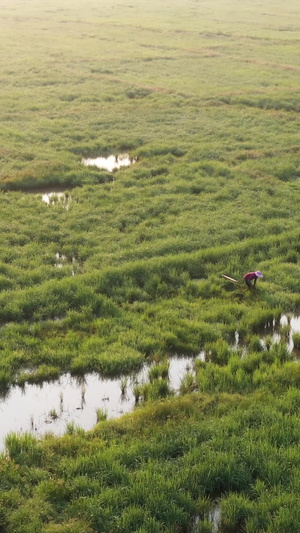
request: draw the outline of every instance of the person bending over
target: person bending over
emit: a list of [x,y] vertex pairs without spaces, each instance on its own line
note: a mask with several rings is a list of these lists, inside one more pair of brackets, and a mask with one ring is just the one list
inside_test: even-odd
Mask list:
[[[260,271],[256,271],[254,272],[250,272],[246,274],[245,273],[244,279],[246,284],[250,289],[255,287],[257,278],[262,278],[263,276],[261,272]],[[252,283],[253,280],[253,285]]]

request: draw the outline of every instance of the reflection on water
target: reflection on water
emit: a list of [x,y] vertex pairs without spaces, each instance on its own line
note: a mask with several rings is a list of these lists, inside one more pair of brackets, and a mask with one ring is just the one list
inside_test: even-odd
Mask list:
[[238,346],[239,342],[239,338],[240,338],[238,331],[235,331],[235,346]]
[[55,253],[56,262],[55,264],[57,268],[61,269],[63,266],[63,264],[66,260],[67,259],[65,255],[63,254]]
[[[279,321],[273,320],[262,328],[258,334],[260,339],[261,345],[264,349],[267,349],[267,343],[271,341],[272,345],[276,343],[285,342],[290,353],[292,353],[295,359],[299,360],[300,350],[294,347],[293,337],[294,333],[300,333],[300,316],[296,315],[288,315],[282,314]],[[235,341],[233,347],[232,345],[233,350],[238,350],[244,357],[247,353],[247,349],[242,338],[242,341],[237,330],[235,333]]]
[[[24,388],[18,387],[12,387],[4,399],[0,400],[0,450],[4,448],[4,438],[10,432],[20,432],[31,431],[39,437],[49,431],[61,436],[66,430],[67,423],[72,422],[76,425],[86,430],[91,429],[96,423],[96,409],[100,408],[106,412],[108,419],[115,418],[134,409],[135,401],[133,390],[136,384],[141,384],[147,382],[150,365],[143,368],[137,375],[128,379],[124,391],[124,379],[103,379],[97,374],[92,373],[80,378],[75,378],[68,374],[62,376],[59,380],[52,382],[47,382],[41,385],[25,384]],[[170,358],[169,375],[170,386],[175,392],[179,389],[181,381],[187,370],[193,366],[193,358],[187,357]]]
[[53,192],[44,192],[42,195],[42,201],[46,203],[48,205],[54,205],[57,203],[59,203],[63,205],[64,208],[68,210],[70,205],[71,200],[71,196],[69,194],[62,192],[55,192],[51,191]]
[[[300,333],[300,317],[294,315],[290,317],[286,315],[282,315],[280,320],[280,324],[282,327],[290,325],[290,330],[288,336],[287,342],[289,350],[290,352],[294,351],[296,352],[296,348],[294,347],[293,336],[294,333]],[[297,350],[298,353],[300,351],[298,350]]]
[[270,335],[273,343],[274,344],[282,341],[286,342],[289,352],[293,352],[298,360],[298,350],[294,347],[293,336],[294,333],[300,333],[300,316],[294,315],[281,315],[279,322],[279,327],[273,324],[271,328],[266,328],[264,336],[262,339],[263,346],[265,343],[264,337]]
[[206,355],[204,350],[201,350],[197,357],[197,359],[201,360],[202,362],[206,362]]
[[42,197],[42,201],[48,205],[54,205],[58,203],[68,210],[72,199],[70,194],[66,190],[66,186],[60,185],[49,187],[50,186],[45,187],[39,187],[27,189],[22,189],[22,192],[29,195],[38,195]]
[[212,524],[212,533],[217,533],[219,530],[219,526],[221,518],[221,510],[220,505],[216,505],[209,513],[209,520]]
[[[216,503],[214,507],[212,508],[208,514],[208,519],[211,524],[211,532],[214,533],[218,533],[221,519],[221,508],[219,503]],[[197,533],[200,531],[202,531],[201,526],[201,520],[200,516],[196,516],[193,520],[191,527],[191,533]]]
[[111,172],[114,170],[124,166],[128,166],[136,162],[136,159],[130,159],[129,154],[121,154],[117,156],[111,154],[108,158],[100,157],[93,159],[90,158],[82,159],[82,163],[86,166],[95,166],[101,169],[109,170],[107,171]]
[[58,252],[55,255],[55,265],[58,269],[62,269],[64,265],[72,265],[71,273],[73,277],[74,276],[75,276],[76,271],[78,271],[79,263],[76,259],[74,255],[70,258],[69,258],[65,255]]

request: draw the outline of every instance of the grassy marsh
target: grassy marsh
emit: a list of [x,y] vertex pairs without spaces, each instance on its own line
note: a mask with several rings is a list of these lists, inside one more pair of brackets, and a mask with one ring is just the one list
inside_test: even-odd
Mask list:
[[[8,533],[31,533],[123,531],[133,533],[212,530],[211,512],[217,500],[221,510],[220,532],[295,532],[300,526],[298,493],[299,371],[284,343],[260,342],[259,331],[283,313],[296,312],[300,305],[299,216],[300,185],[299,118],[299,7],[295,0],[258,2],[174,0],[124,3],[91,1],[28,1],[21,11],[18,0],[9,0],[1,8],[0,107],[0,391],[6,391],[12,383],[40,382],[68,372],[79,376],[93,371],[105,376],[128,376],[147,362],[155,362],[148,386],[135,392],[147,405],[116,422],[104,420],[105,412],[97,411],[99,423],[89,434],[70,424],[65,437],[36,440],[32,434],[7,436],[7,451],[0,458],[0,530]],[[182,384],[180,397],[173,397],[167,383],[167,356],[179,354],[197,355],[205,349],[208,361],[197,361],[195,374],[191,372]],[[82,158],[106,157],[126,153],[137,162],[112,173],[82,164]],[[258,269],[265,275],[252,293],[242,284],[243,273]],[[69,200],[44,203],[41,191],[63,191]],[[231,349],[237,333],[247,349],[245,355]],[[240,281],[236,287],[220,278],[223,272]],[[291,336],[288,324],[280,329],[281,341]],[[292,333],[295,346],[299,346],[299,333]]]

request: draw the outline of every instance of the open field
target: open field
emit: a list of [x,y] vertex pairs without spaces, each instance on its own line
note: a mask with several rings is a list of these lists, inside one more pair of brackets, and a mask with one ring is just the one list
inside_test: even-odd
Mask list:
[[[300,8],[296,1],[225,0],[107,1],[27,0],[25,6],[16,0],[3,0],[0,10],[0,230],[0,392],[4,398],[13,384],[42,383],[68,373],[78,377],[95,371],[105,377],[129,377],[153,361],[149,385],[135,389],[136,400],[145,405],[117,421],[101,421],[105,414],[99,411],[97,428],[87,433],[69,424],[66,437],[37,440],[33,434],[8,436],[6,453],[0,456],[0,531],[4,533],[183,532],[214,532],[213,509],[221,512],[218,532],[293,532],[300,530],[298,462],[300,366],[286,346],[290,325],[279,325],[281,314],[300,314],[300,212],[300,156],[299,133],[300,89]],[[175,355],[198,355],[201,350],[206,356],[182,382],[181,396],[175,398],[168,384],[166,358]],[[82,164],[82,158],[104,157],[128,153],[133,164],[113,172]],[[242,283],[245,272],[260,269],[264,275],[253,292]],[[281,340],[260,340],[266,326],[275,324]],[[58,193],[47,205],[41,194],[53,191]],[[235,285],[222,279],[224,273],[240,281]],[[300,348],[300,335],[294,333],[294,347]]]

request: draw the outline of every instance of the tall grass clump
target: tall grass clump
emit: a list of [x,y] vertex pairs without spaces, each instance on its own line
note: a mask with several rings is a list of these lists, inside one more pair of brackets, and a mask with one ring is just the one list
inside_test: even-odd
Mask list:
[[96,411],[96,417],[97,423],[101,422],[107,419],[107,412],[104,410],[100,408],[97,408]]
[[245,528],[248,520],[252,515],[254,511],[250,500],[240,495],[232,493],[226,498],[222,498],[221,518],[220,523],[220,527],[225,531],[229,533],[234,533],[241,530]]
[[148,375],[148,377],[151,383],[155,380],[160,379],[168,379],[169,373],[169,361],[167,360],[161,363],[153,365],[149,370]]
[[293,333],[292,340],[293,338],[294,347],[298,349],[300,348],[300,334],[298,333]]
[[36,438],[32,434],[28,433],[21,435],[16,433],[12,433],[6,436],[5,442],[6,450],[9,456],[14,462],[18,464],[33,465],[40,465],[42,457],[42,450]]
[[205,343],[204,349],[206,354],[206,358],[212,362],[222,365],[227,364],[232,353],[232,352],[227,342],[222,339],[219,339],[213,343]]
[[136,397],[141,395],[144,401],[152,401],[167,397],[172,394],[169,383],[167,379],[151,379],[153,380],[149,383],[142,385],[140,389],[135,389],[135,393]]
[[185,394],[190,393],[197,389],[197,386],[195,376],[192,372],[187,372],[183,378],[182,379],[180,385],[180,392],[181,394]]

